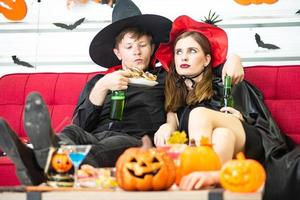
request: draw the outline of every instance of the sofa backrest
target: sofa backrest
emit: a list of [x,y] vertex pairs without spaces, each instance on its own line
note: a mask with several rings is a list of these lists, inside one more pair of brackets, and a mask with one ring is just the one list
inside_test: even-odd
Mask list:
[[26,139],[26,134],[24,130],[23,120],[24,106],[27,94],[33,91],[39,92],[43,97],[48,106],[52,121],[52,126],[56,132],[60,131],[63,127],[71,122],[74,108],[77,103],[78,97],[86,82],[95,75],[101,72],[92,72],[90,73],[27,73],[11,74],[1,77],[0,82],[0,116],[4,118],[11,126],[15,132],[19,134],[20,137]]
[[289,66],[261,66],[245,67],[245,79],[250,82],[262,91],[264,96],[265,102],[271,112],[273,117],[276,121],[283,132],[291,137],[296,143],[300,144],[300,65],[293,65]]
[[[48,73],[12,74],[6,75],[0,78],[0,116],[6,119],[15,131],[22,137],[26,137],[23,124],[23,116],[25,99],[28,93],[32,91],[37,91],[41,93],[49,108],[52,119],[52,127],[58,132],[66,125],[71,123],[73,111],[80,93],[85,83],[91,78],[99,72],[93,72],[89,73]],[[296,142],[300,145],[300,65],[295,65],[291,66],[254,66],[245,68],[245,79],[249,81],[263,92],[265,102],[282,131],[288,135]]]

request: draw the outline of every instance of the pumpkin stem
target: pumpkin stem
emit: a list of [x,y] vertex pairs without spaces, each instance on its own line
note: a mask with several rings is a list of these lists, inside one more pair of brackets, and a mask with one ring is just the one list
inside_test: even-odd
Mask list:
[[243,152],[239,152],[239,154],[238,152],[236,156],[237,160],[245,160],[245,156]]
[[212,146],[211,142],[208,137],[202,136],[200,140],[200,146]]
[[152,142],[148,135],[146,135],[142,137],[142,147],[141,148],[145,150],[147,150],[153,147]]

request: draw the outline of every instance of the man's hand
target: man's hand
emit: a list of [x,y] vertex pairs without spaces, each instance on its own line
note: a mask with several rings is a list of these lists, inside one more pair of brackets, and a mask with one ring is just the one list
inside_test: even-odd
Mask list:
[[241,60],[239,56],[235,54],[230,54],[232,55],[229,55],[223,67],[222,73],[222,77],[223,83],[226,74],[232,77],[232,83],[235,84],[236,84],[240,82],[244,79],[244,70],[242,65]]
[[129,82],[128,76],[131,74],[127,71],[119,70],[105,75],[103,78],[98,81],[97,86],[99,82],[99,87],[101,87],[112,91],[117,90],[126,90],[128,87],[128,80]]
[[111,90],[126,90],[128,87],[128,80],[129,72],[120,70],[107,74],[99,80],[96,83],[89,96],[90,101],[95,105],[100,106],[102,105],[106,96],[108,91]]

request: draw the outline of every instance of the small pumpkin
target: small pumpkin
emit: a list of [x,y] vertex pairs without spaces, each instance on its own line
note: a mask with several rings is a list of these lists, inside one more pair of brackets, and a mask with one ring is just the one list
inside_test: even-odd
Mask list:
[[153,148],[148,149],[140,148],[128,148],[118,159],[116,165],[116,177],[118,185],[125,190],[132,191],[139,190],[137,191],[159,190],[163,190],[167,189],[171,187],[175,180],[176,172],[175,166],[173,161],[166,153],[162,151],[158,151]]
[[180,158],[180,164],[178,168],[177,169],[176,180],[176,184],[179,185],[181,178],[186,175],[192,172],[197,171],[209,171],[220,170],[221,168],[221,162],[219,157],[213,149],[211,143],[207,137],[202,137],[200,140],[200,146],[190,146],[185,148],[185,150],[181,153]]
[[236,2],[242,5],[258,4],[266,3],[267,4],[273,4],[277,2],[279,0],[233,0]]
[[51,163],[52,167],[59,173],[61,173],[68,172],[72,167],[72,162],[69,158],[67,154],[65,153],[60,149],[58,149],[58,151],[52,156]]
[[223,166],[221,171],[220,178],[220,182],[223,187],[228,190],[234,192],[245,192],[245,193],[257,191],[264,183],[266,178],[266,174],[264,169],[262,165],[258,162],[252,159],[245,159],[244,154],[240,152],[236,155],[237,159],[226,162]]

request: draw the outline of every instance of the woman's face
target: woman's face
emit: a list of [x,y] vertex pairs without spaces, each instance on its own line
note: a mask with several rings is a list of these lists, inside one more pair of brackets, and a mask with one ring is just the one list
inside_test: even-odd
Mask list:
[[148,67],[150,60],[152,54],[154,49],[154,45],[151,44],[151,38],[148,36],[144,35],[139,38],[135,37],[134,37],[132,33],[126,33],[121,41],[118,45],[118,47],[114,49],[114,52],[119,59],[122,63],[123,68],[129,67],[136,67],[142,69],[140,70],[144,70]]
[[[179,41],[175,44],[174,53],[174,58],[176,70],[178,74],[182,76],[183,75],[188,77],[192,77],[197,75],[203,71],[204,69],[209,63],[211,59],[210,55],[205,55],[205,54],[201,46],[194,40],[192,36],[187,36],[187,37],[177,40]],[[201,80],[202,75],[198,77],[197,77],[195,81],[197,81]]]

